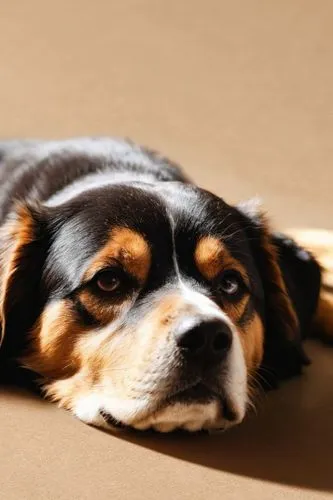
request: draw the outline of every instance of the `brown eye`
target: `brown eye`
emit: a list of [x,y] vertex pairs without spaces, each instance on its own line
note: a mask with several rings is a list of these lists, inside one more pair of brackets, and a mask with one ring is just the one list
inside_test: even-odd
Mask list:
[[109,270],[110,271],[104,271],[100,273],[99,274],[96,280],[97,285],[99,289],[105,292],[111,292],[116,291],[119,287],[121,283],[119,276],[113,271]]

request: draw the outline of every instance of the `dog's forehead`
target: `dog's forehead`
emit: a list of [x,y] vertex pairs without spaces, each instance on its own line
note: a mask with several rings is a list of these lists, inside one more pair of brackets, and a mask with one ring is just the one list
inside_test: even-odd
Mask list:
[[173,224],[176,235],[182,234],[197,236],[208,234],[214,235],[218,238],[222,238],[227,235],[232,237],[232,233],[237,229],[242,231],[242,224],[237,210],[223,199],[208,191],[191,184],[187,184],[176,182],[167,182],[158,186],[158,192],[164,200],[172,217],[174,224]]
[[168,206],[168,210],[172,217],[175,240],[178,245],[184,248],[189,244],[197,244],[201,238],[209,236],[220,241],[231,250],[242,247],[243,249],[247,242],[244,225],[237,209],[230,205],[224,200],[210,192],[190,184],[172,183],[166,183],[159,189]]
[[[50,249],[45,271],[48,279],[52,281],[52,276],[60,276],[73,286],[77,286],[92,258],[106,246],[114,235],[113,229],[117,228],[119,234],[120,229],[126,230],[139,236],[162,257],[169,252],[172,242],[171,227],[165,204],[157,195],[141,186],[116,185],[90,191],[84,193],[63,205],[51,210],[53,241]],[[129,238],[122,238],[124,242]]]
[[210,232],[217,235],[227,233],[231,227],[235,227],[235,210],[220,198],[206,191],[191,185],[186,185],[176,182],[165,182],[162,186],[145,183],[134,182],[130,184],[111,185],[98,189],[93,189],[81,194],[62,206],[56,208],[57,214],[56,220],[64,219],[58,237],[65,233],[69,243],[75,244],[89,240],[90,246],[97,248],[106,241],[108,230],[115,226],[127,227],[136,230],[144,235],[147,240],[154,244],[172,233],[191,233],[195,236],[202,232]]
[[[157,268],[159,273],[167,271],[172,263],[175,250],[179,258],[179,265],[185,268],[188,263],[194,264],[196,248],[202,238],[208,235],[223,242],[233,252],[244,246],[244,237],[241,236],[242,228],[236,216],[234,209],[218,197],[196,187],[175,182],[167,182],[163,187],[140,183],[133,183],[129,185],[115,185],[85,193],[63,206],[60,216],[64,217],[64,222],[58,227],[49,257],[47,269],[56,266],[59,275],[64,276],[72,286],[77,286],[85,273],[90,262],[103,248],[107,248],[116,234],[119,243],[119,229],[129,230],[135,238],[141,237],[147,244],[151,252],[150,261],[152,266]],[[121,241],[129,241],[127,237]]]
[[210,192],[190,184],[172,183],[165,183],[159,188],[167,202],[174,221],[174,240],[180,269],[195,275],[198,268],[209,270],[209,274],[222,268],[227,264],[237,268],[240,264],[251,283],[253,289],[260,288],[260,280],[254,256],[246,230],[244,219],[236,208],[230,205],[226,201]]

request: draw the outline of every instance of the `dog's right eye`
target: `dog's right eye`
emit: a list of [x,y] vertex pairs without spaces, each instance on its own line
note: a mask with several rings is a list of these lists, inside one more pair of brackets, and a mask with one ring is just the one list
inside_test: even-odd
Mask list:
[[106,270],[99,273],[96,278],[96,283],[98,287],[101,291],[110,293],[115,291],[119,288],[121,284],[121,280],[119,274],[112,270]]
[[133,276],[127,273],[119,266],[112,266],[101,270],[93,277],[91,281],[86,284],[92,292],[102,300],[118,300],[132,293],[139,285]]
[[224,296],[227,300],[232,301],[239,300],[243,296],[247,289],[243,279],[238,271],[230,269],[231,270],[226,270],[219,276],[216,284],[218,292]]

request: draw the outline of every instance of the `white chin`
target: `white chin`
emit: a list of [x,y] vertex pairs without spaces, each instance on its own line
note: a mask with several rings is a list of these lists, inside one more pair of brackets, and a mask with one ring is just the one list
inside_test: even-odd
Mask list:
[[223,418],[221,414],[221,407],[219,401],[212,401],[208,403],[197,403],[187,404],[179,402],[171,405],[138,422],[134,422],[132,425],[135,429],[142,430],[152,429],[156,431],[165,433],[174,431],[178,429],[182,429],[190,432],[194,432],[202,430],[210,430],[219,429],[224,430],[233,425],[240,422],[244,415],[235,421],[231,422]]
[[[216,400],[206,403],[196,403],[188,404],[177,402],[149,415],[139,418],[140,410],[136,415],[134,419],[134,411],[129,419],[128,409],[128,405],[125,411],[112,411],[111,414],[126,426],[142,431],[150,429],[163,433],[170,432],[181,429],[191,432],[203,430],[225,430],[230,427],[239,423],[243,420],[245,412],[245,408],[237,408],[237,417],[232,421],[223,418],[220,402]],[[109,429],[115,428],[101,415],[100,410],[103,406],[101,404],[100,398],[91,395],[81,400],[76,406],[74,413],[79,419],[88,424]]]

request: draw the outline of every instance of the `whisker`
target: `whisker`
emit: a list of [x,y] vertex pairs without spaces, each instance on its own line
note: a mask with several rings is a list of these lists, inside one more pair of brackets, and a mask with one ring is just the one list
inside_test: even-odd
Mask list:
[[244,232],[244,228],[239,228],[239,229],[230,234],[229,234],[223,238],[225,239],[223,240],[228,240],[232,238],[236,235],[242,232]]
[[238,222],[233,222],[228,226],[226,227],[228,228],[225,228],[221,235],[221,237],[224,237],[229,230],[233,227],[236,226],[238,227],[239,223],[238,225]]

